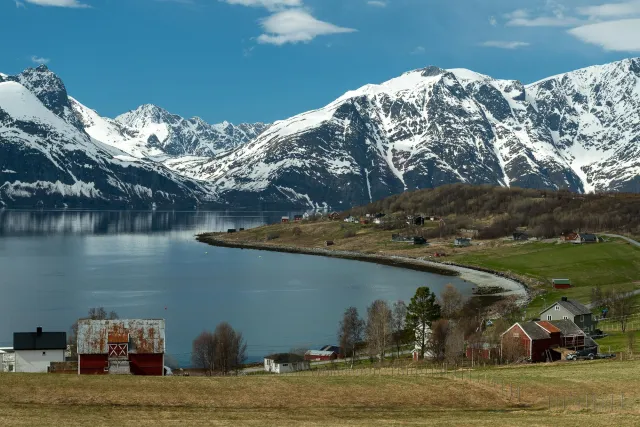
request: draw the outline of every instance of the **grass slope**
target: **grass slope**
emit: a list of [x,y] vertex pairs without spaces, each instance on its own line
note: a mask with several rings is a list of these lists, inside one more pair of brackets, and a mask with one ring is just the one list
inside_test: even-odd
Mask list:
[[[635,374],[640,366],[640,362],[607,362],[595,361],[501,368],[473,371],[472,381],[430,376],[339,376],[319,377],[265,376],[230,378],[182,377],[155,378],[124,376],[88,376],[33,374],[0,374],[0,425],[179,425],[254,425],[258,426],[293,425],[407,425],[424,424],[450,426],[492,426],[497,425],[527,426],[560,425],[593,426],[605,423],[621,426],[637,425],[640,406],[635,392],[640,389],[640,378]],[[548,411],[548,399],[552,398],[556,407],[562,395],[575,392],[596,394],[601,406],[596,410]],[[613,392],[617,397],[625,393],[625,408],[609,413],[608,399]],[[521,402],[509,398],[508,393],[502,391],[502,382],[521,386]]]

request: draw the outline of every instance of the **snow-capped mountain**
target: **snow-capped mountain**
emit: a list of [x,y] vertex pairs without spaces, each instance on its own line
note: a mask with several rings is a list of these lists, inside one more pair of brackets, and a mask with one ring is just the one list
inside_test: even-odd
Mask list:
[[25,207],[81,206],[148,207],[154,203],[160,206],[191,206],[210,200],[213,192],[204,185],[179,175],[163,166],[153,162],[134,158],[122,151],[91,138],[83,129],[83,125],[73,111],[62,82],[43,65],[35,69],[30,69],[16,76],[0,76],[0,206]]
[[211,125],[199,118],[185,119],[154,105],[147,104],[112,119],[102,117],[96,112],[70,97],[71,106],[88,134],[95,139],[118,148],[135,157],[144,158],[160,158],[170,156],[190,156],[211,157],[238,147],[256,137],[269,126],[262,123],[233,125],[227,122]]
[[610,190],[640,192],[640,59],[631,59],[555,76],[526,86],[518,81],[499,80],[464,69],[446,70],[434,67],[412,71],[379,85],[368,85],[344,95],[325,107],[275,123],[253,141],[208,162],[191,160],[182,165],[181,173],[211,181],[225,199],[239,204],[286,201],[293,204],[345,206],[364,203],[406,190],[431,187],[456,182],[556,189],[566,188],[577,192]]

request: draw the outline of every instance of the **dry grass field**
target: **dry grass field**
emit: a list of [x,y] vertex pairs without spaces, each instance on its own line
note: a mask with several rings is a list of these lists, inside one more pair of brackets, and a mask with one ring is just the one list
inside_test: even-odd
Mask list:
[[[602,425],[631,426],[640,424],[640,379],[637,375],[640,362],[582,362],[490,369],[473,371],[471,381],[427,375],[311,376],[255,376],[232,378],[181,377],[150,378],[138,377],[78,377],[74,375],[30,374],[0,374],[0,425],[124,426],[129,425],[243,425],[266,426],[298,425],[319,426],[347,425],[362,426],[377,425],[508,426],[595,426]],[[563,395],[569,396],[579,391],[598,396],[596,409],[573,406],[564,411],[558,404]],[[501,391],[501,382],[519,384],[522,390],[520,403]],[[609,406],[609,395],[617,396],[614,411]],[[624,408],[619,408],[618,397],[625,392]],[[550,394],[554,400],[554,409],[549,412],[548,401]]]

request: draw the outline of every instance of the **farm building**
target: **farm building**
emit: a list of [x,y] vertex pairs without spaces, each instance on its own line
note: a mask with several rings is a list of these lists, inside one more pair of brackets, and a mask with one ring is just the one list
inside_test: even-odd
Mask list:
[[294,222],[301,222],[303,219],[303,215],[294,215]]
[[558,360],[562,357],[562,353],[567,350],[577,350],[597,345],[574,323],[570,320],[555,320],[551,321],[532,321],[516,323],[502,334],[501,345],[502,357],[512,357],[516,354],[533,362],[541,362]]
[[325,246],[332,246],[334,245],[334,241],[330,240],[326,240],[328,241],[325,241]]
[[544,320],[569,320],[576,324],[581,330],[588,334],[594,331],[597,323],[593,316],[591,310],[584,305],[574,300],[570,300],[566,297],[562,297],[561,300],[551,305],[540,313],[540,318]]
[[552,284],[555,289],[567,289],[572,287],[570,279],[552,279]]
[[151,375],[162,376],[164,372],[165,332],[165,321],[161,319],[133,319],[101,320],[79,319],[78,324],[78,341],[77,346],[79,374],[118,374]]
[[11,347],[0,347],[0,372],[15,372],[15,350]]
[[512,236],[514,241],[525,241],[529,240],[529,237],[527,233],[521,232],[514,232]]
[[270,372],[278,374],[308,370],[310,369],[310,364],[303,357],[296,354],[288,353],[281,353],[279,354],[273,354],[264,358],[264,369],[266,372]]
[[288,223],[290,222],[290,218],[287,216],[282,216],[281,219],[281,223]]
[[359,219],[355,217],[351,216],[350,216],[346,218],[345,217],[344,222],[349,223],[358,223],[359,221]]
[[471,239],[467,238],[456,238],[454,241],[454,246],[459,247],[466,247],[471,246]]
[[336,346],[327,345],[317,350],[308,350],[305,354],[304,359],[308,361],[321,361],[334,360],[340,358],[344,358],[344,353],[341,348]]
[[67,340],[65,332],[43,332],[42,327],[38,327],[35,332],[24,332],[14,333],[13,339],[14,361],[14,372],[43,373],[48,372],[51,362],[64,362],[67,348]]
[[599,241],[597,236],[593,234],[575,234],[575,237],[572,239],[566,239],[565,237],[565,240],[569,241],[574,244],[579,244],[598,243]]
[[500,347],[501,346],[485,342],[479,342],[475,343],[471,343],[467,345],[465,353],[467,359],[472,360],[487,360],[498,359],[500,355]]

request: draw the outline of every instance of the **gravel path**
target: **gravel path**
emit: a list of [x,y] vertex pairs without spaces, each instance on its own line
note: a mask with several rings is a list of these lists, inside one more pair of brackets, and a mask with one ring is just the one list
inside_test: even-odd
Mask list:
[[640,247],[640,242],[637,241],[632,239],[625,236],[614,234],[601,234],[604,236],[612,237],[616,238],[620,238],[638,247]]

